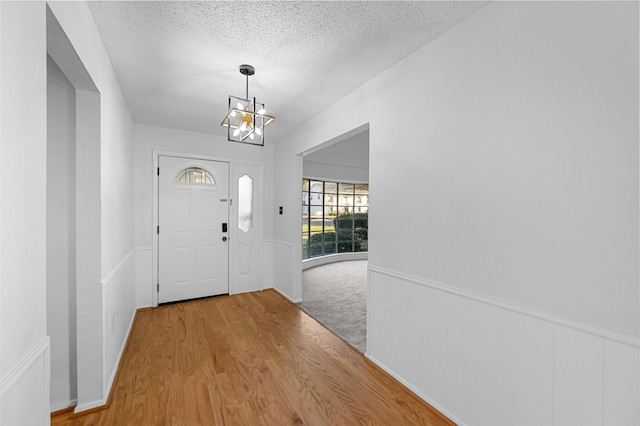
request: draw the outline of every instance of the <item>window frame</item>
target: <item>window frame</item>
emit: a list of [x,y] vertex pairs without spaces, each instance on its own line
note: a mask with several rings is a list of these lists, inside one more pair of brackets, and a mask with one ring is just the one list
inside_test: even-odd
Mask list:
[[[333,254],[363,252],[368,251],[368,221],[369,199],[368,184],[347,182],[327,181],[303,177],[302,184],[302,259],[304,260]],[[356,214],[367,214],[365,240],[356,240]],[[320,215],[322,224],[320,229],[313,228],[312,217],[317,219]],[[350,221],[350,229],[340,227],[340,216],[347,216],[341,221],[345,224]],[[333,228],[328,228],[326,224],[328,218],[334,222]],[[312,236],[321,234],[320,241],[312,242]],[[367,250],[359,250],[363,242],[367,245]],[[333,233],[333,238],[325,238],[329,233]],[[366,193],[362,192],[362,187],[366,185]],[[332,187],[327,193],[327,184]],[[319,200],[314,200],[314,195],[318,195]],[[327,212],[334,212],[334,215],[327,215]],[[360,198],[361,202],[356,202],[356,198]],[[340,229],[346,230],[341,234]],[[344,234],[351,234],[349,238]]]

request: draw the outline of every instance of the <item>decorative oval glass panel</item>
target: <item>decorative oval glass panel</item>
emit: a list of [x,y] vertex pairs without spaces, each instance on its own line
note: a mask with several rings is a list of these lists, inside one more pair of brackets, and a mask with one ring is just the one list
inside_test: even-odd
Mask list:
[[253,222],[253,179],[247,175],[242,175],[238,181],[239,194],[238,209],[238,226],[242,231],[247,232],[252,228]]
[[190,167],[183,170],[177,175],[176,180],[177,183],[196,184],[214,185],[215,183],[212,175],[207,171],[201,168],[197,167]]

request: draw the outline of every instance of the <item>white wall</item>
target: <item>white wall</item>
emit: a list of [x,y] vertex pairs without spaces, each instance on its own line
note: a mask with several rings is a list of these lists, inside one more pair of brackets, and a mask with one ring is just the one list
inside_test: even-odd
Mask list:
[[47,57],[47,250],[47,332],[50,338],[51,348],[51,405],[53,412],[73,405],[77,402],[76,349],[76,296],[75,291],[76,281],[76,272],[75,171],[76,154],[75,149],[75,113],[75,89],[52,59]]
[[[153,220],[153,152],[158,151],[206,156],[219,159],[264,163],[264,240],[271,240],[273,233],[272,225],[274,208],[271,195],[273,191],[273,147],[268,144],[263,147],[245,145],[238,143],[228,142],[225,137],[140,124],[135,124],[135,192],[136,302],[138,307],[152,306],[153,274],[152,244],[155,227]],[[263,279],[264,289],[272,286],[270,276]],[[265,256],[270,256],[271,245],[267,243],[265,247]]]
[[[483,9],[332,106],[276,147],[276,188],[289,188],[276,194],[276,204],[298,214],[299,153],[365,123],[370,123],[370,264],[368,355],[461,424],[638,424],[638,372],[638,3],[496,2]],[[419,114],[423,128],[417,137],[401,138],[393,125],[394,107],[403,99],[421,99]],[[294,257],[299,251],[299,226],[294,217],[275,219],[275,239],[294,246]],[[275,286],[295,299],[299,278],[295,273],[276,282]],[[415,199],[413,220],[398,220],[399,208],[409,199]],[[289,254],[276,252],[275,264],[290,263]],[[407,78],[407,70],[420,70],[420,75]],[[534,402],[541,410],[532,416]]]
[[333,163],[321,162],[303,159],[303,175],[310,178],[329,181],[333,181],[355,183],[368,183],[369,173],[368,167],[356,166],[350,166]]
[[[133,157],[134,126],[133,120],[106,51],[87,5],[83,2],[50,2],[49,6],[96,87],[99,97],[95,98],[92,92],[79,93],[79,99],[90,105],[97,100],[99,127],[99,152],[89,151],[77,154],[79,159],[99,160],[93,169],[99,173],[99,185],[92,181],[93,191],[101,196],[88,207],[100,211],[97,215],[99,228],[97,240],[99,247],[90,247],[99,257],[98,276],[81,283],[78,275],[78,404],[76,412],[106,403],[115,372],[133,319],[135,307],[135,286],[133,218],[134,192]],[[83,121],[90,121],[95,118],[84,116]],[[83,190],[88,189],[86,184],[79,182]],[[78,106],[78,115],[85,113]],[[90,139],[95,137],[89,133],[86,137]]]
[[102,397],[104,360],[103,317],[103,302],[100,278],[101,260],[101,198],[99,190],[101,169],[100,160],[100,93],[92,90],[76,90],[76,279],[76,340],[78,405],[82,407],[86,401],[94,402]]
[[0,279],[0,423],[4,425],[33,424],[49,424],[49,340],[46,334],[46,148],[47,132],[46,119],[46,55],[45,4],[40,2],[0,2]]
[[[421,211],[422,249],[409,251],[403,256],[391,256],[395,249],[385,244],[371,258],[377,265],[571,318],[638,334],[638,62],[636,5],[591,3],[515,4],[492,5],[377,80],[381,85],[392,84],[395,98],[412,95],[425,99],[424,136],[401,141],[401,149],[383,141],[398,140],[391,126],[375,126],[371,147],[371,182],[386,207],[371,219],[385,224],[398,215],[394,205],[406,199],[397,188],[409,179],[423,195],[414,207]],[[422,83],[418,88],[407,79],[400,81],[403,67],[420,66]],[[416,224],[404,220],[393,231],[399,236],[412,234]],[[387,164],[397,164],[405,173],[393,173]]]

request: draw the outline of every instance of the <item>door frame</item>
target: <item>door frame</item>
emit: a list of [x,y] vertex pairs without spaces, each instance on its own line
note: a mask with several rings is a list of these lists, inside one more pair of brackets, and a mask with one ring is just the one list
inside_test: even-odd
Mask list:
[[[159,303],[157,290],[159,275],[159,240],[157,231],[157,227],[159,223],[159,182],[157,171],[160,156],[165,156],[178,157],[188,159],[205,160],[221,162],[225,162],[229,164],[229,199],[233,201],[235,193],[233,195],[234,184],[231,171],[234,167],[245,165],[255,166],[259,166],[261,173],[261,180],[260,184],[254,187],[254,191],[264,193],[264,163],[262,162],[230,158],[171,151],[159,150],[152,150],[152,157],[153,164],[152,171],[152,177],[153,181],[152,190],[152,235],[153,239],[152,248],[152,280],[150,289],[152,296],[152,308],[157,307]],[[236,271],[232,269],[232,266],[237,264],[236,259],[237,255],[233,249],[234,245],[229,244],[229,295],[235,294],[237,275]],[[233,214],[234,208],[229,202],[229,230],[228,234],[230,241],[234,240],[237,224],[237,218]],[[263,277],[264,251],[259,263],[261,277]],[[264,289],[264,279],[261,279],[259,291]],[[264,227],[264,214],[259,219]],[[264,244],[264,240],[259,243]]]

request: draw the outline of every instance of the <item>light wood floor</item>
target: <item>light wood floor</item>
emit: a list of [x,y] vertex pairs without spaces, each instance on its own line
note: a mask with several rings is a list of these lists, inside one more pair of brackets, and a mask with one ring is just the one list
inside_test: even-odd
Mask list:
[[109,408],[71,419],[68,413],[52,417],[52,425],[310,425],[452,425],[447,419],[275,291],[267,291],[211,298],[160,307],[156,309],[138,312],[114,388]]

